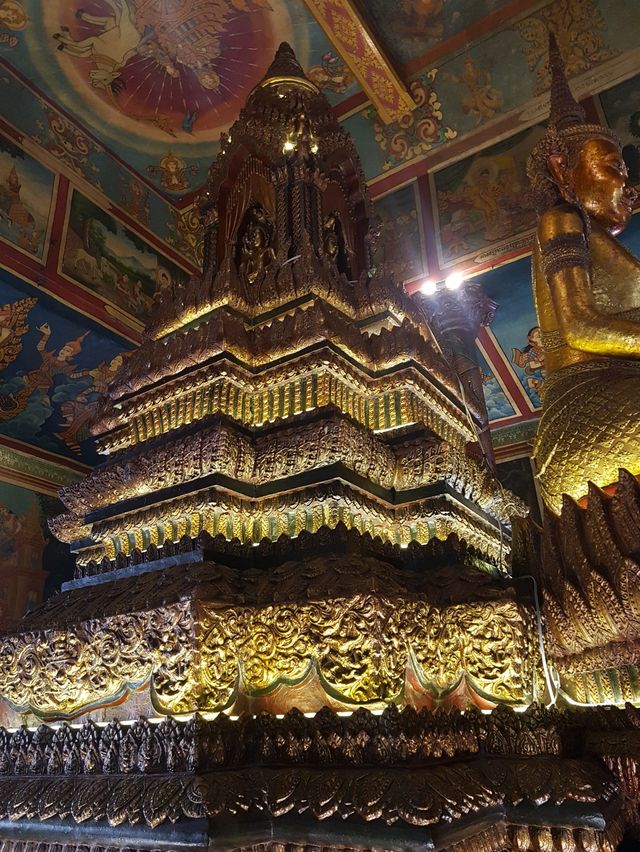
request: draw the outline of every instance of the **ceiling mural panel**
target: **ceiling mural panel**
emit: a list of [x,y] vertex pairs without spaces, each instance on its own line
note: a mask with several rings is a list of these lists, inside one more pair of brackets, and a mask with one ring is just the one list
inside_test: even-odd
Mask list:
[[[578,77],[606,65],[621,62],[625,53],[637,50],[637,40],[634,34],[640,24],[640,5],[633,0],[620,0],[613,15],[607,12],[607,0],[564,0],[548,4],[529,15],[469,46],[439,66],[438,87],[441,102],[446,106],[447,119],[457,131],[459,136],[472,132],[486,123],[523,108],[529,102],[548,92],[547,40],[549,28],[556,33],[570,77]],[[538,105],[541,113],[546,115],[546,103]],[[598,79],[592,78],[587,84],[595,88]]]
[[525,54],[523,40],[519,33],[513,29],[506,29],[443,62],[439,68],[438,87],[441,100],[446,105],[448,121],[452,123],[460,135],[469,133],[491,121],[523,106],[526,101],[533,96],[530,71]]
[[441,42],[461,32],[492,12],[507,4],[507,0],[417,0],[367,0],[366,9],[375,27],[382,44],[399,65],[416,59]]
[[374,210],[382,229],[375,256],[375,263],[384,265],[385,270],[391,271],[399,281],[412,280],[427,273],[424,246],[424,229],[420,213],[416,181],[375,200]]
[[310,53],[309,62],[305,69],[306,74],[325,95],[332,105],[336,105],[360,91],[360,87],[344,59],[329,46],[326,50],[320,44],[319,29],[318,24],[309,26],[312,37],[313,47]]
[[492,422],[500,421],[515,416],[517,412],[507,397],[495,374],[484,355],[480,354],[479,361],[482,372],[483,387],[489,420]]
[[291,40],[301,61],[331,98],[344,97],[356,90],[351,76],[302,2],[296,5],[278,0],[47,0],[24,0],[28,22],[18,45],[11,52],[10,61],[50,97],[99,137],[110,149],[169,196],[182,196],[198,187],[204,180],[206,169],[218,149],[219,134],[232,123],[251,89],[258,83],[280,41]]
[[54,106],[34,94],[32,88],[7,65],[3,65],[0,53],[0,84],[2,88],[2,112],[0,123],[5,125],[7,132],[3,137],[14,136],[50,169],[62,172],[94,192],[104,197],[106,207],[109,201],[117,206],[135,222],[150,230],[184,256],[187,261],[194,263],[194,238],[185,238],[182,217],[190,218],[187,211],[179,211],[148,184],[146,178],[140,178],[124,163],[84,132],[78,123],[68,118]]
[[[463,138],[497,122],[508,120],[513,131],[543,117],[547,110],[548,71],[546,61],[548,27],[556,32],[566,59],[569,76],[579,78],[581,92],[585,94],[605,88],[610,77],[628,76],[630,67],[637,67],[639,49],[636,36],[640,23],[640,4],[633,0],[619,0],[613,15],[607,9],[607,0],[564,0],[548,4],[521,20],[491,32],[462,51],[454,47],[453,55],[413,76],[408,87],[419,104],[414,113],[386,128],[378,118],[372,106],[345,122],[359,147],[366,146],[365,169],[368,179],[432,153],[444,142],[456,141],[458,149]],[[397,17],[389,17],[386,28],[392,30]],[[380,150],[371,145],[371,136]]]
[[137,326],[141,331],[155,298],[161,298],[162,294],[186,281],[187,273],[161,254],[137,234],[74,189],[69,200],[67,224],[59,269],[63,275],[89,289],[114,306],[137,320]]
[[121,363],[122,353],[131,347],[124,340],[34,289],[7,272],[0,271],[0,433],[49,452],[94,464],[97,458],[88,435],[87,426],[93,404]]
[[52,217],[52,212],[55,189],[55,175],[36,160],[0,134],[0,238],[40,260],[44,259]]
[[626,161],[632,183],[637,186],[640,182],[640,74],[635,76],[605,92],[600,95],[600,101],[606,121],[618,134],[623,144],[623,155]]
[[507,139],[440,170],[432,174],[435,221],[440,265],[446,267],[464,259],[485,260],[489,249],[512,241],[518,235],[531,230],[535,223],[535,212],[526,197],[528,186],[526,174],[526,160],[533,146],[543,133],[543,129],[537,126]]
[[[336,106],[361,90],[340,51],[332,45],[302,0],[92,0],[47,0],[1,0],[4,10],[23,4],[24,16],[5,13],[5,44],[0,43],[0,57],[82,125],[74,128],[50,104],[40,103],[27,109],[36,113],[32,120],[11,114],[26,111],[23,98],[8,104],[7,119],[116,202],[130,195],[130,175],[123,174],[122,163],[162,194],[180,201],[202,185],[209,164],[217,152],[219,133],[228,128],[249,92],[264,72],[279,41],[289,39],[310,76]],[[371,105],[346,121],[363,156],[367,175],[371,179],[510,116],[513,131],[529,119],[522,110],[547,88],[545,31],[548,25],[558,32],[571,75],[581,75],[582,87],[605,88],[598,75],[628,76],[626,69],[637,49],[635,34],[640,24],[640,5],[634,0],[617,0],[615,15],[607,14],[607,0],[566,0],[547,4],[513,24],[506,20],[474,39],[474,28],[485,16],[506,6],[497,0],[471,0],[465,3],[412,0],[392,5],[386,0],[377,0],[364,10],[388,39],[390,58],[418,31],[425,43],[470,30],[464,52],[453,42],[445,58],[404,80],[418,107],[387,126]],[[149,198],[148,223],[163,239],[168,231],[170,216],[159,216],[155,199]],[[533,111],[543,112],[542,100]],[[11,32],[6,21],[15,21]]]

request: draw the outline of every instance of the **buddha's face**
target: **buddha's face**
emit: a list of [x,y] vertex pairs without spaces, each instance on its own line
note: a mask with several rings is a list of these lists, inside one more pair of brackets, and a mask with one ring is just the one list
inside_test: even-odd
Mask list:
[[575,195],[589,216],[611,233],[618,233],[624,229],[631,216],[636,195],[635,190],[627,186],[628,176],[627,168],[619,150],[613,141],[603,138],[594,138],[585,142],[579,154],[575,165],[569,177]]

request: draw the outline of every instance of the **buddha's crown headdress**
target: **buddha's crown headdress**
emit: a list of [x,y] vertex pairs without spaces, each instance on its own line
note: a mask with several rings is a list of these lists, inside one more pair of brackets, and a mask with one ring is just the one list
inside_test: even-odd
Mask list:
[[612,140],[620,147],[620,141],[614,132],[605,126],[593,123],[587,123],[584,109],[573,96],[566,75],[564,62],[554,33],[549,31],[549,69],[551,78],[549,122],[545,134],[533,149],[527,164],[527,173],[532,189],[534,203],[538,210],[546,209],[558,200],[558,194],[548,167],[548,160],[551,155],[558,154],[564,155],[570,165],[586,141],[595,138],[604,138]]

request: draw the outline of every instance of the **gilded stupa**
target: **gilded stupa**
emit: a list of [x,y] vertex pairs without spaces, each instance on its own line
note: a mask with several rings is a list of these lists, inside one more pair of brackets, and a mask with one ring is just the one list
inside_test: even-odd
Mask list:
[[[157,304],[141,347],[125,360],[96,416],[92,431],[106,460],[86,478],[60,492],[67,510],[51,527],[76,553],[76,577],[0,642],[0,849],[5,850],[374,850],[612,850],[631,817],[631,781],[622,794],[640,721],[633,710],[560,711],[550,705],[558,687],[545,655],[538,585],[523,563],[535,551],[537,534],[521,525],[520,579],[510,576],[511,522],[525,507],[496,483],[486,451],[486,418],[474,390],[473,369],[460,352],[446,358],[447,307],[424,309],[374,260],[376,236],[364,179],[353,143],[285,43],[223,142],[200,199],[205,245],[204,271]],[[472,287],[475,321],[493,309]]]

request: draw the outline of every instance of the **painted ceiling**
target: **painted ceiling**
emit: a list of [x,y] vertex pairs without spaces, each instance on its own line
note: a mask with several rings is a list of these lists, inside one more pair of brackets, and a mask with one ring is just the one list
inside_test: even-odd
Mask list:
[[[496,444],[503,459],[526,455],[539,409],[544,371],[531,295],[528,256],[535,216],[527,201],[525,165],[528,152],[540,134],[548,107],[547,30],[556,31],[574,87],[592,120],[607,122],[621,134],[633,180],[640,183],[640,3],[636,0],[45,0],[0,0],[0,480],[49,493],[96,461],[85,429],[91,407],[125,352],[137,343],[151,304],[168,282],[183,280],[199,267],[202,249],[193,201],[228,127],[270,63],[278,43],[287,39],[355,141],[386,236],[380,250],[410,291],[426,280],[442,281],[453,269],[481,278],[499,308],[493,324],[478,339],[486,396]],[[504,470],[509,483],[526,480],[521,461]],[[640,221],[634,221],[628,239],[640,246]]]

